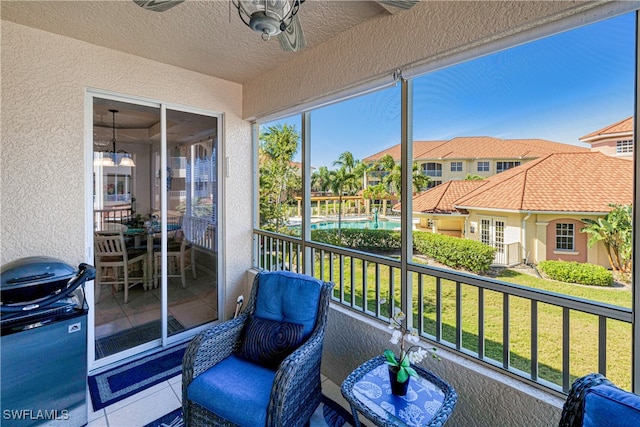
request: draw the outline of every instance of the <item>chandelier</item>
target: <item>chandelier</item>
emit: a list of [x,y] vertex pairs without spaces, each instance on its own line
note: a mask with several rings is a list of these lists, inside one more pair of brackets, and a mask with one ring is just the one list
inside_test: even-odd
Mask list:
[[116,166],[117,155],[121,153],[121,158],[117,166],[134,167],[136,166],[131,156],[128,152],[121,150],[118,152],[116,149],[116,133],[115,114],[119,112],[119,110],[111,109],[108,111],[111,112],[113,116],[112,131],[113,136],[111,141],[113,147],[113,151],[105,151],[103,156],[95,160],[94,164],[98,166],[104,166],[111,167]]

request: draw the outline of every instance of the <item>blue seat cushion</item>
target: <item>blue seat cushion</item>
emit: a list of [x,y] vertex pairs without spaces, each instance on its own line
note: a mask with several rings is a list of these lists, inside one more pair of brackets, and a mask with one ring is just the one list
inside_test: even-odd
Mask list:
[[264,319],[251,315],[247,321],[244,332],[242,343],[237,353],[238,356],[244,359],[275,370],[285,358],[295,350],[302,342],[303,325]]
[[617,427],[640,426],[640,396],[609,385],[600,385],[588,389],[585,394],[584,402],[583,427]]
[[187,395],[190,400],[200,405],[219,416],[238,425],[250,427],[265,426],[270,395],[276,371],[251,363],[236,356],[231,355],[195,378],[188,387]]
[[259,277],[259,285],[255,312],[255,316],[260,318],[303,325],[303,340],[309,336],[315,326],[322,284],[320,280],[308,276],[286,271],[278,271],[276,272],[262,272]]

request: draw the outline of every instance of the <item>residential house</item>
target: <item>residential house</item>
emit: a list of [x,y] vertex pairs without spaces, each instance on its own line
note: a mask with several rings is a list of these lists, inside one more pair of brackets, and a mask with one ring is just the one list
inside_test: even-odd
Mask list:
[[482,241],[497,248],[496,265],[510,265],[525,262],[537,263],[543,260],[559,260],[585,262],[610,267],[605,249],[601,244],[588,248],[586,234],[579,232],[584,225],[583,219],[601,217],[611,210],[610,204],[631,204],[633,199],[633,166],[631,162],[597,152],[575,152],[550,154],[500,174],[478,181],[451,181],[413,197],[413,213],[419,220],[420,227],[429,231]]
[[[23,257],[46,254],[73,264],[94,263],[93,185],[93,129],[99,121],[98,106],[106,110],[112,101],[129,107],[130,117],[143,110],[153,109],[154,121],[138,128],[148,137],[130,146],[121,143],[141,164],[135,185],[158,191],[144,200],[137,195],[138,211],[166,200],[166,169],[142,165],[143,158],[166,163],[170,126],[187,121],[172,121],[172,111],[215,118],[216,169],[216,262],[209,265],[216,275],[208,290],[217,304],[214,323],[232,317],[238,295],[248,295],[251,284],[249,272],[258,265],[261,233],[255,230],[256,133],[258,123],[305,112],[322,105],[396,83],[400,68],[406,77],[455,64],[639,9],[638,2],[427,2],[418,2],[407,11],[390,11],[376,2],[304,2],[299,11],[310,46],[298,53],[282,52],[276,40],[265,41],[229,13],[229,3],[188,0],[161,14],[144,10],[131,1],[1,1],[2,98],[1,145],[0,264],[4,264]],[[440,343],[442,362],[429,367],[452,383],[461,397],[449,424],[454,425],[557,425],[564,396],[541,382],[536,375],[520,376],[509,365],[508,356],[498,364],[485,359],[482,352],[462,352],[454,344]],[[343,301],[332,301],[323,356],[323,372],[338,384],[359,364],[388,347],[388,328],[380,318]],[[96,290],[88,285],[88,366],[90,372],[189,339],[208,326],[200,324],[172,334],[164,327],[160,336],[104,361],[94,357]],[[168,322],[166,258],[160,257],[162,270],[159,287],[139,294],[156,300],[154,309],[144,314]],[[410,267],[423,275],[442,276],[441,272],[384,259],[389,271],[402,268],[403,282]],[[305,238],[292,242],[302,254],[334,250],[324,245],[310,245]],[[496,162],[524,161],[530,150],[523,149],[518,156],[495,157]],[[632,325],[640,324],[636,313],[617,316]],[[131,320],[145,321],[135,305],[129,305]],[[483,287],[488,281],[458,276],[465,283]],[[490,282],[508,296],[510,288]],[[342,270],[334,278],[343,290]],[[199,141],[200,135],[185,133],[190,141]],[[548,298],[563,308],[564,300]],[[633,357],[638,362],[640,355],[636,347]],[[469,173],[478,165],[468,164]],[[348,257],[360,256],[345,250]]]
[[[430,188],[448,181],[465,179],[466,175],[474,175],[485,178],[507,170],[548,154],[575,151],[587,151],[586,148],[539,139],[503,139],[491,137],[458,137],[445,141],[413,141],[413,160],[418,163],[421,171],[431,179]],[[386,155],[391,155],[396,162],[400,162],[400,144],[394,146],[367,157],[362,161],[371,165]],[[368,180],[368,185],[374,185],[380,182],[379,173],[373,172]]]
[[633,160],[634,144],[634,117],[627,118],[581,137],[580,141],[591,145],[591,150],[599,151],[607,155],[621,158],[629,160]]

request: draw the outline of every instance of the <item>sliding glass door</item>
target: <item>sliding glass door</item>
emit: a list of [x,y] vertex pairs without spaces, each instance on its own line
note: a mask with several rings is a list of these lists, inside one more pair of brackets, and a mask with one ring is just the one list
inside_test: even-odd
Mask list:
[[88,94],[92,104],[93,152],[93,222],[94,260],[97,271],[93,292],[93,311],[94,367],[99,367],[153,348],[166,346],[191,336],[202,326],[218,319],[218,187],[219,115],[166,107],[162,104],[121,98],[110,94]]

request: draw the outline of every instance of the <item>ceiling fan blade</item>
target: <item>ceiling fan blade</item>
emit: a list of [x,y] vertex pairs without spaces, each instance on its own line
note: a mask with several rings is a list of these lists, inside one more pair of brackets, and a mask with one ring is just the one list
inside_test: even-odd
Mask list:
[[136,4],[143,8],[147,10],[158,12],[163,12],[170,9],[186,0],[133,0]]
[[306,48],[306,42],[301,24],[297,14],[293,16],[291,24],[287,29],[279,34],[278,37],[282,50],[289,52],[296,52]]
[[389,12],[393,14],[394,13],[403,10],[408,10],[421,0],[377,0],[377,2]]

